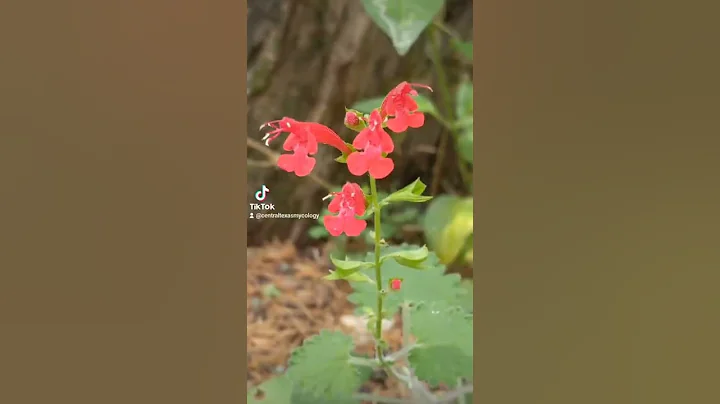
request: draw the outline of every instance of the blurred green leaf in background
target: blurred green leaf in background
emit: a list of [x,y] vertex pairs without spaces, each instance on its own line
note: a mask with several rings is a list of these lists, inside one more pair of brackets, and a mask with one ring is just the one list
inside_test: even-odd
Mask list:
[[406,55],[412,46],[444,6],[444,0],[362,0],[363,5],[367,13],[373,21],[390,39],[395,49],[401,56]]

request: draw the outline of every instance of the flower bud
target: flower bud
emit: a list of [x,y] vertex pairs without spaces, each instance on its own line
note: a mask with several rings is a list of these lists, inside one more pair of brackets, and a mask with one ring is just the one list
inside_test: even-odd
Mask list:
[[362,113],[352,110],[347,110],[345,115],[344,122],[345,126],[352,130],[356,131],[360,131],[366,127],[365,123],[362,118]]
[[390,280],[390,288],[395,291],[400,290],[402,282],[402,280],[400,279],[395,278]]
[[360,121],[357,115],[352,112],[347,112],[345,116],[345,124],[352,127],[357,126],[360,122]]

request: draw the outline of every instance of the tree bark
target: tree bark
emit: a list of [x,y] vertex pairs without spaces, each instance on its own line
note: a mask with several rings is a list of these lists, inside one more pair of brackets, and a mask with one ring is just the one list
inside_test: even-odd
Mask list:
[[[346,141],[351,142],[353,134],[343,126],[344,109],[364,98],[382,96],[401,80],[432,83],[432,74],[423,37],[405,57],[398,56],[388,38],[371,22],[359,0],[249,0],[248,19],[248,202],[254,201],[254,194],[264,183],[270,190],[269,199],[280,213],[320,213],[324,204],[322,197],[328,193],[326,184],[339,185],[354,177],[332,160],[338,155],[338,151],[322,145],[316,157],[317,163],[311,177],[300,178],[280,170],[273,165],[273,154],[281,153],[282,137],[267,148],[262,143],[263,133],[257,130],[262,123],[287,116],[298,120],[319,122],[332,128]],[[426,183],[434,160],[434,149],[442,128],[429,118],[425,127],[406,136],[392,154],[397,167],[390,178],[380,182],[387,189],[394,181],[421,176]],[[314,224],[311,220],[249,220],[248,225],[249,244],[275,238],[302,241],[307,227]],[[456,0],[447,3],[446,23],[457,30],[466,38],[470,38],[472,30],[472,0]]]

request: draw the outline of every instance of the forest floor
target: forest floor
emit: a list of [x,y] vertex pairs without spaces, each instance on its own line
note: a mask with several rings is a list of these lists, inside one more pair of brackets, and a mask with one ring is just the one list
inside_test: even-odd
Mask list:
[[[292,350],[301,345],[304,340],[316,334],[322,329],[339,330],[353,336],[359,354],[373,354],[373,340],[362,318],[353,315],[353,306],[346,300],[351,288],[344,282],[332,282],[321,279],[329,270],[327,252],[317,248],[300,251],[290,244],[280,243],[271,243],[259,248],[248,248],[247,344],[248,360],[248,389],[255,386],[284,372]],[[376,375],[363,387],[362,392],[389,397],[403,397],[402,386],[394,379]],[[401,326],[399,317],[386,325],[387,331],[384,336],[393,350],[398,349],[401,341]]]

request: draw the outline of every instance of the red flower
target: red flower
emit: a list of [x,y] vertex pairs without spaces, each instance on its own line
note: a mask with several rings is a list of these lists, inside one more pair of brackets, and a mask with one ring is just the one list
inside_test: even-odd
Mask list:
[[406,131],[408,127],[415,128],[421,127],[424,123],[424,113],[417,112],[418,106],[413,97],[418,95],[417,91],[412,87],[418,87],[425,88],[432,91],[430,87],[425,85],[402,82],[389,92],[383,101],[381,108],[382,116],[393,116],[387,122],[387,127],[394,132],[399,133]]
[[283,132],[290,132],[283,145],[284,150],[294,152],[290,154],[282,154],[278,160],[278,166],[288,172],[293,172],[300,177],[308,175],[316,165],[316,160],[309,156],[317,153],[319,143],[327,144],[336,148],[345,154],[350,151],[346,144],[332,129],[318,123],[297,121],[291,118],[285,117],[280,120],[271,121],[261,126],[262,130],[266,125],[274,129],[265,135],[266,146]]
[[394,149],[394,145],[390,135],[382,128],[382,117],[378,111],[374,109],[369,118],[368,126],[361,131],[353,141],[353,145],[358,151],[350,154],[347,159],[348,170],[354,175],[359,176],[369,172],[372,177],[378,179],[384,178],[391,173],[394,168],[394,162],[389,158],[383,157],[383,153],[391,153]]
[[333,213],[337,213],[337,216],[328,215],[323,218],[324,226],[331,235],[336,237],[344,233],[348,236],[352,237],[360,235],[367,225],[366,221],[356,218],[356,215],[363,215],[366,209],[365,202],[365,196],[359,184],[347,182],[343,187],[341,191],[333,194],[334,198],[328,206],[328,210]]
[[400,290],[402,282],[402,280],[401,279],[393,278],[395,279],[391,279],[390,284],[391,289],[394,290]]

